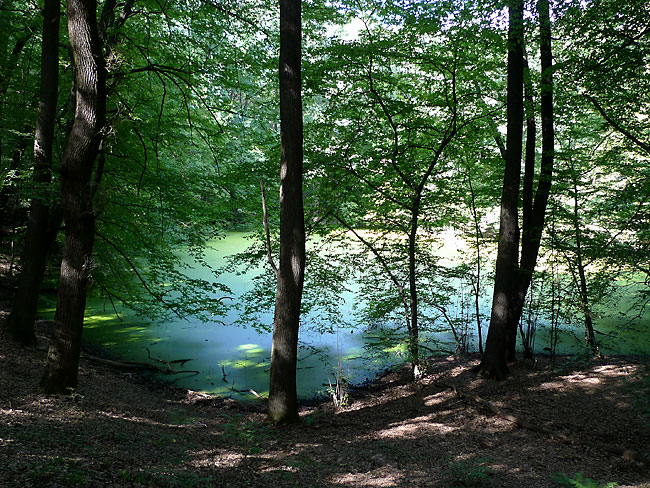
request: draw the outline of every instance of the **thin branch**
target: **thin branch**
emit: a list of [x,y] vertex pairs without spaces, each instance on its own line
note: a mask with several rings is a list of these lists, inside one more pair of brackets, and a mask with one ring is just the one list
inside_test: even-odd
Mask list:
[[165,301],[162,295],[157,293],[150,288],[143,276],[142,276],[133,262],[118,246],[109,239],[97,231],[96,235],[102,239],[120,254],[130,266],[145,289],[148,293],[159,301],[180,318],[184,318],[182,314],[176,310],[173,306]]
[[404,308],[407,327],[407,330],[411,331],[411,324],[409,316],[410,315],[410,311],[403,286],[392,272],[385,259],[373,245],[359,234],[351,226],[335,213],[330,214],[352,233],[363,244],[373,253],[394,284],[397,288]]
[[590,101],[602,116],[612,127],[625,136],[631,141],[638,146],[650,154],[650,144],[644,142],[640,140],[630,132],[615,121],[605,112],[604,108],[600,105],[596,99],[589,95],[585,94],[584,96]]
[[267,211],[265,191],[264,184],[262,179],[260,179],[261,195],[262,199],[263,219],[263,223],[265,231],[268,261],[274,272],[277,278],[279,273],[278,269],[273,259],[271,247],[270,234],[268,222],[268,215]]

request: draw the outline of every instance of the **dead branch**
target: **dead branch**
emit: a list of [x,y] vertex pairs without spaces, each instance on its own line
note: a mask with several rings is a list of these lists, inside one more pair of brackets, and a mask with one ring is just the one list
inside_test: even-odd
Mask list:
[[237,389],[233,387],[230,388],[230,390],[239,393],[249,393],[253,395],[259,399],[263,401],[268,401],[253,389]]
[[161,362],[167,366],[164,368],[150,363],[138,361],[120,361],[102,358],[86,353],[82,353],[81,357],[87,360],[97,363],[120,369],[131,369],[157,372],[168,375],[175,374],[173,375],[188,373],[196,375],[200,374],[200,371],[194,370],[176,370],[170,365],[178,363],[182,365],[193,359],[181,359],[168,362],[163,360],[159,360],[151,357],[149,350],[147,348],[147,351],[151,360]]

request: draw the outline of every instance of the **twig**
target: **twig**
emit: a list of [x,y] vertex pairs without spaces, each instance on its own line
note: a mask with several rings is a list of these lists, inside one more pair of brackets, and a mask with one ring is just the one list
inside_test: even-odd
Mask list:
[[265,191],[264,184],[262,179],[260,179],[261,194],[262,198],[263,219],[263,223],[265,231],[268,261],[277,277],[278,273],[278,269],[275,264],[273,258],[271,248],[270,234],[268,222],[268,215],[267,211]]

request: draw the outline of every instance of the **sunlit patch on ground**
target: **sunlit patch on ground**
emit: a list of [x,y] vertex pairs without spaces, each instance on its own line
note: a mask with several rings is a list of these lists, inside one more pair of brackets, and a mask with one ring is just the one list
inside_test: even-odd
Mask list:
[[347,473],[333,478],[328,481],[332,484],[337,485],[359,487],[389,487],[400,486],[403,477],[400,473],[396,473],[392,470],[388,468],[385,468],[366,473]]
[[245,454],[229,450],[224,449],[220,450],[202,450],[192,453],[193,460],[187,463],[190,465],[200,467],[233,468],[239,466],[246,457]]
[[426,434],[435,435],[441,435],[450,433],[456,431],[457,427],[441,423],[437,423],[432,420],[437,416],[434,414],[418,417],[397,424],[393,424],[390,428],[377,432],[377,437],[382,438],[415,438]]
[[424,404],[429,407],[433,407],[439,405],[447,400],[447,396],[446,392],[442,391],[428,396],[424,398]]

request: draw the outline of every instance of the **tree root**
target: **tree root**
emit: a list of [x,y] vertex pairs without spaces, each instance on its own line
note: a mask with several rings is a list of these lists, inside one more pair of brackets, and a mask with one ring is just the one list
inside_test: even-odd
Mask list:
[[619,456],[628,461],[634,461],[643,464],[649,464],[649,460],[637,451],[596,441],[581,441],[576,438],[570,437],[540,426],[532,422],[515,415],[510,414],[505,412],[491,402],[478,396],[467,393],[460,390],[454,385],[440,381],[436,381],[437,384],[446,389],[451,389],[458,397],[480,405],[484,407],[497,416],[513,423],[522,428],[544,435],[555,438],[563,443],[571,445],[585,445],[597,448],[615,456]]

